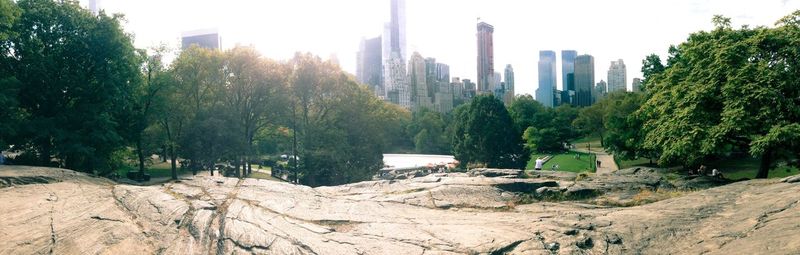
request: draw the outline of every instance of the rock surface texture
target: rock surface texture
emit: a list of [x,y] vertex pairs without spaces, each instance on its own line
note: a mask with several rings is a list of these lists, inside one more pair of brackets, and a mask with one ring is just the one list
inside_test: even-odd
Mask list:
[[668,189],[670,184],[645,169],[618,172],[612,175],[581,178],[541,173],[534,179],[471,177],[466,174],[442,174],[400,181],[373,181],[333,187],[314,188],[264,180],[202,177],[156,186],[144,187],[123,185],[63,169],[0,166],[0,254],[390,254],[796,254],[800,249],[800,184],[795,179],[746,181],[694,192],[675,198],[635,207],[612,207],[593,204],[583,196],[577,201],[554,202],[542,193],[565,199],[572,192],[586,192],[595,197],[607,196],[626,189]]

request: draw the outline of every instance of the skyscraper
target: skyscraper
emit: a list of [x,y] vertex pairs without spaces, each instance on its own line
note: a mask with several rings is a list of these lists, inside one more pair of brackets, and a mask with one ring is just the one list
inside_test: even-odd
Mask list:
[[384,25],[384,33],[382,37],[383,78],[384,84],[385,98],[391,102],[402,106],[406,108],[411,108],[411,93],[406,75],[405,61],[406,57],[405,18],[405,0],[390,0],[390,22]]
[[476,87],[477,89],[476,83],[470,81],[472,80],[469,79],[462,79],[463,87],[464,87],[463,91],[464,99],[468,100],[476,96]]
[[539,54],[538,70],[539,74],[539,86],[536,92],[536,100],[538,101],[547,107],[554,107],[554,92],[556,89],[556,59],[555,52],[547,50],[548,51],[540,51]]
[[641,90],[641,79],[639,78],[633,78],[632,87],[632,92],[640,92]]
[[576,91],[575,100],[575,104],[579,106],[590,106],[592,103],[592,92],[594,84],[594,58],[590,55],[580,55],[575,58],[575,65],[574,80]]
[[357,66],[356,75],[359,82],[368,86],[377,95],[381,97],[386,96],[383,90],[382,75],[382,63],[381,36],[369,39],[363,39],[360,45],[360,49],[357,55]]
[[406,23],[405,0],[390,0],[390,22],[385,24],[383,37],[384,59],[389,58],[392,52],[398,52],[401,58],[405,60],[408,56],[406,50],[406,29],[405,31]]
[[515,87],[514,72],[512,67],[509,63],[505,68],[504,75],[504,85],[505,93],[504,100],[503,100],[505,104],[510,105],[512,102],[514,98],[515,94]]
[[574,82],[574,65],[577,54],[576,50],[561,50],[562,66],[562,89],[561,104],[574,104],[575,87]]
[[221,38],[217,29],[205,29],[203,30],[197,30],[184,32],[182,35],[182,49],[184,50],[188,48],[192,45],[197,45],[202,48],[213,49],[221,50]]
[[97,15],[99,12],[98,1],[100,0],[89,0],[89,9],[93,14]]
[[478,52],[477,59],[477,74],[478,78],[477,85],[477,93],[491,93],[493,89],[492,84],[493,81],[491,77],[494,73],[493,63],[493,26],[490,25],[484,22],[477,23],[477,48]]
[[605,81],[601,80],[601,81],[597,83],[594,87],[593,94],[593,103],[595,103],[601,101],[606,96],[609,91],[608,90],[608,85]]
[[491,91],[495,97],[496,98],[502,101],[505,93],[504,86],[502,82],[502,77],[500,73],[498,72],[494,72],[490,77],[492,81],[491,82],[491,87],[493,88]]
[[608,71],[608,92],[610,93],[616,91],[627,91],[626,74],[626,67],[622,59],[617,60],[619,61],[611,61],[610,67]]
[[454,107],[463,103],[465,98],[464,95],[464,84],[460,79],[459,77],[453,77],[452,80],[451,84],[453,97],[453,101]]
[[418,52],[414,52],[410,58],[408,68],[408,78],[412,108],[415,110],[422,108],[432,109],[432,103],[429,86],[426,80],[426,61]]
[[578,53],[574,50],[561,50],[562,66],[562,90],[575,90],[574,85],[570,83],[568,78],[568,74],[574,74],[574,69],[575,59]]

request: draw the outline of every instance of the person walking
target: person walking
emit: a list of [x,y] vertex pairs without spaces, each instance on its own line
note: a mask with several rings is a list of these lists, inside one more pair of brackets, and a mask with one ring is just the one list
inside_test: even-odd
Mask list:
[[601,166],[601,161],[599,160],[597,160],[596,163],[597,168],[600,168]]

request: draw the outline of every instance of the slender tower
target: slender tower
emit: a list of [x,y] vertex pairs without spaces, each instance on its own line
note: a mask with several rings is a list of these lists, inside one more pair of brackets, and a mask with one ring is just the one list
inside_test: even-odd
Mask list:
[[491,93],[494,89],[492,85],[494,79],[492,76],[494,75],[493,56],[493,26],[483,22],[479,22],[477,25],[477,48],[478,52],[477,59],[477,68],[478,84],[477,93]]

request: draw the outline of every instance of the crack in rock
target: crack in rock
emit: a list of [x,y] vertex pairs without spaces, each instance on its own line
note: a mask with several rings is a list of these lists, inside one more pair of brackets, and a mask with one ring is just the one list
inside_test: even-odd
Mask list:
[[102,216],[99,216],[95,215],[97,216],[92,216],[89,218],[102,221],[105,221],[122,222],[124,222],[123,220],[111,218],[106,217]]

